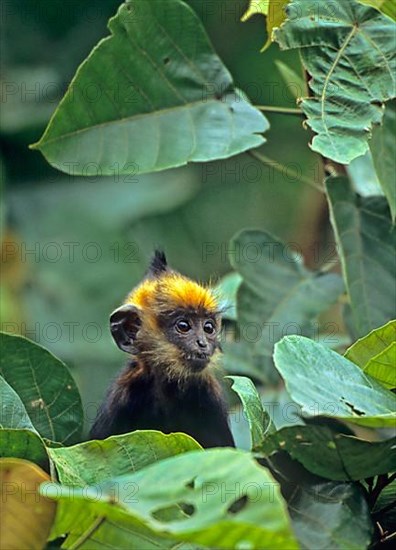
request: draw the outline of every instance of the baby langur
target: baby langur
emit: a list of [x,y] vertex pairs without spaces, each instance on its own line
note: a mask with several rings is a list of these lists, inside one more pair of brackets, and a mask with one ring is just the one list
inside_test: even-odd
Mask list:
[[124,305],[113,312],[110,318],[110,326],[113,337],[119,348],[131,355],[130,361],[111,386],[98,414],[90,433],[91,438],[102,439],[112,435],[140,429],[153,429],[165,432],[184,432],[195,438],[203,447],[234,446],[234,441],[229,428],[226,409],[219,384],[210,371],[210,364],[214,362],[220,351],[219,336],[221,324],[218,302],[210,290],[170,269],[162,252],[156,251],[144,280],[129,294]]

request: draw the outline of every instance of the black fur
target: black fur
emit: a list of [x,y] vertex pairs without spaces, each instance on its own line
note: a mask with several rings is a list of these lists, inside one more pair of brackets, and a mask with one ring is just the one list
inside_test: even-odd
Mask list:
[[176,432],[183,432],[188,434],[198,441],[204,448],[227,446],[235,446],[232,434],[229,428],[226,408],[223,402],[213,387],[212,381],[204,378],[198,378],[181,389],[176,381],[161,381],[160,394],[153,374],[142,372],[131,381],[131,391],[123,391],[118,381],[134,369],[135,365],[132,361],[110,388],[107,398],[101,408],[90,433],[90,439],[103,439],[111,435],[121,434],[140,429],[152,429],[159,430],[165,433]]
[[167,260],[164,252],[157,249],[155,251],[146,274],[146,276],[153,277],[157,277],[168,270]]

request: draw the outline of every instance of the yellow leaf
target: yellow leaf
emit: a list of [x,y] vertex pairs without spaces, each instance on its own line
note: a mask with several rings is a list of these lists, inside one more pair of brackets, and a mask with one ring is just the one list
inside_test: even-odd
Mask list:
[[253,14],[263,14],[266,18],[267,40],[261,51],[263,51],[267,49],[273,41],[272,36],[273,29],[279,27],[285,19],[286,15],[284,9],[285,6],[290,0],[250,0],[249,6],[247,10],[243,15],[241,19],[243,22],[250,18]]
[[1,506],[0,530],[1,534],[1,548],[9,550],[42,550],[45,546],[55,516],[56,502],[39,494],[39,487],[41,483],[50,480],[49,476],[38,466],[28,461],[14,458],[4,458],[0,460]]
[[395,0],[359,0],[361,3],[372,6],[390,17],[394,20],[396,20],[396,4]]

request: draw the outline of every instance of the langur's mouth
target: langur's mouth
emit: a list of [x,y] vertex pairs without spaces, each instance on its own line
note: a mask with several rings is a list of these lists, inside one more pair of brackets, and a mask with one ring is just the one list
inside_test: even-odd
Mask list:
[[191,353],[186,356],[186,359],[191,369],[195,372],[200,372],[205,369],[209,363],[211,357],[208,353],[200,352]]

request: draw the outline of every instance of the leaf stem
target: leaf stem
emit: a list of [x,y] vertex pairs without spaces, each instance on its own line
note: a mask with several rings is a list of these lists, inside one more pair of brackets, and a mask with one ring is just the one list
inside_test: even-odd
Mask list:
[[392,533],[388,535],[386,535],[382,540],[381,538],[381,543],[383,543],[387,542],[396,538],[396,531]]
[[289,108],[277,106],[261,105],[255,105],[255,107],[261,111],[266,112],[270,112],[280,114],[289,114],[301,116],[304,114],[301,109],[295,108]]
[[297,171],[286,166],[254,150],[250,150],[249,154],[264,164],[268,164],[272,166],[276,170],[284,175],[286,173],[294,177],[303,183],[309,185],[317,190],[322,193],[326,192],[322,189],[324,188],[314,182],[310,179],[301,174],[297,173]]

